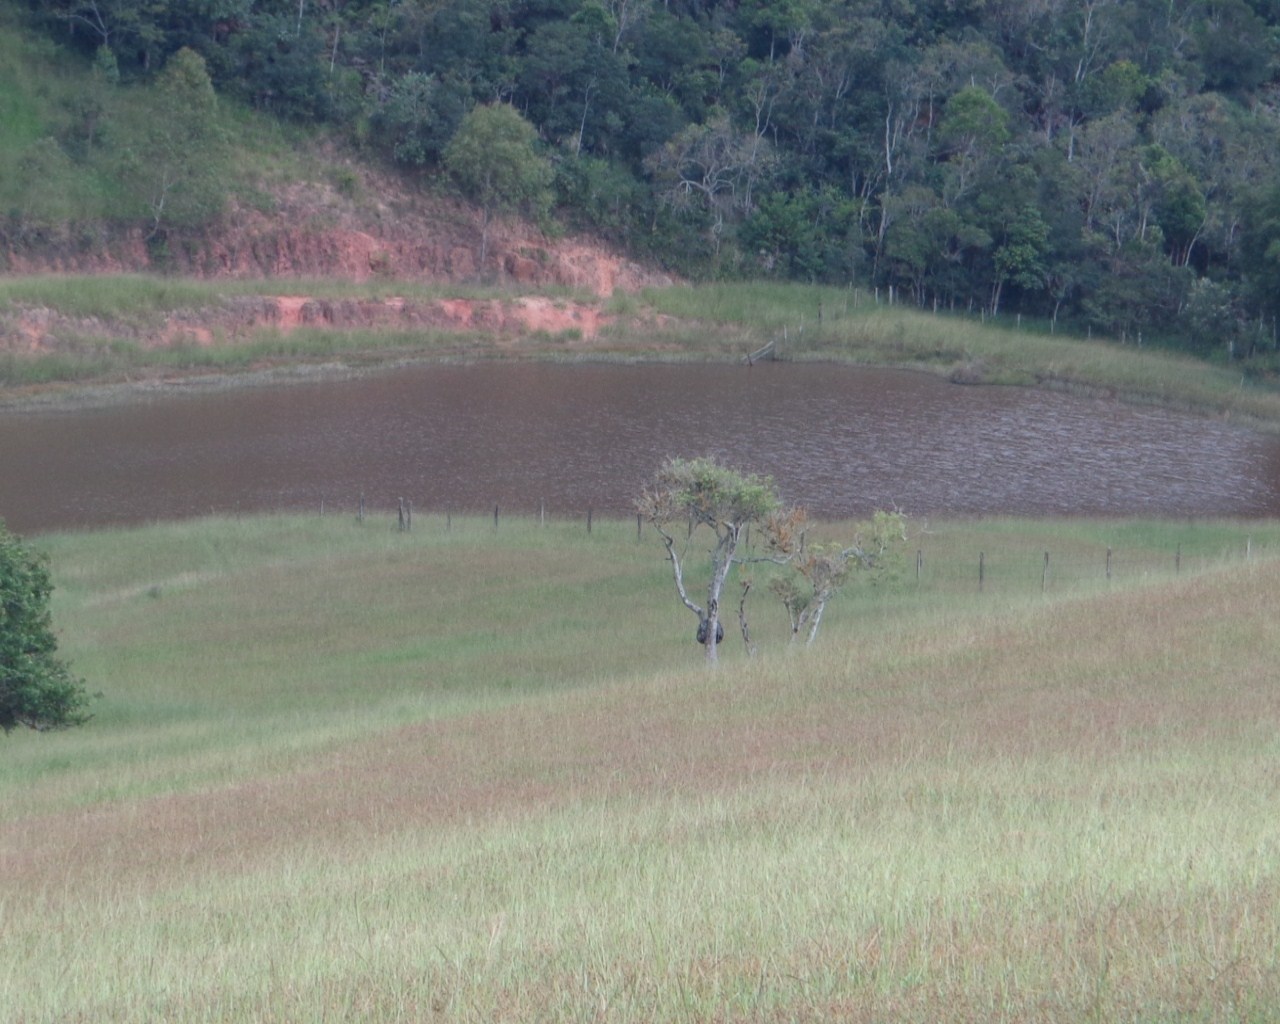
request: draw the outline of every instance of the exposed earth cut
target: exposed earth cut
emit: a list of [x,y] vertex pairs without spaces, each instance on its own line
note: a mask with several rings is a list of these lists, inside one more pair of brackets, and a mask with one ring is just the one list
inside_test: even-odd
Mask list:
[[[549,237],[523,221],[493,222],[482,245],[481,213],[460,202],[426,195],[391,176],[367,176],[346,190],[316,182],[288,186],[257,207],[235,207],[213,229],[148,237],[145,227],[72,226],[37,239],[0,239],[0,263],[12,275],[162,273],[198,278],[274,280],[279,293],[229,296],[215,304],[165,315],[118,318],[75,317],[41,307],[20,304],[0,314],[0,352],[36,355],[119,339],[150,348],[231,343],[265,327],[286,333],[297,328],[419,330],[483,332],[499,339],[537,333],[589,342],[608,320],[599,301],[615,293],[671,283],[670,278],[583,238]],[[502,299],[324,298],[308,294],[307,283],[318,279],[392,283],[486,284],[512,287],[513,297]],[[572,298],[553,298],[526,294],[541,289],[568,291]]]
[[573,300],[536,296],[517,296],[507,299],[467,299],[409,300],[398,296],[381,299],[326,299],[294,294],[269,296],[238,296],[224,299],[220,305],[170,313],[151,322],[126,322],[104,318],[67,316],[42,307],[15,309],[0,316],[0,351],[33,356],[79,346],[98,340],[129,340],[148,348],[205,346],[236,341],[263,327],[286,334],[301,327],[311,328],[480,332],[502,341],[528,335],[544,335],[564,341],[590,342],[612,318],[590,299]]

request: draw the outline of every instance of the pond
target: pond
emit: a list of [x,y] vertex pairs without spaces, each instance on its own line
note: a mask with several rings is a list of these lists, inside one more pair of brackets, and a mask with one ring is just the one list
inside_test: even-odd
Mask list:
[[405,368],[354,379],[152,397],[127,405],[69,411],[0,411],[0,515],[15,532],[34,532],[241,511],[308,510],[353,514],[362,493],[371,508],[393,509],[401,497],[422,513],[505,512],[559,516],[630,514],[634,498],[665,456],[712,454],[740,468],[773,475],[784,498],[826,518],[864,515],[875,507],[896,508],[915,516],[1026,515],[1272,516],[1280,512],[1280,440],[1225,423],[1158,409],[1029,389],[957,386],[927,374],[823,364],[689,365],[493,363]]

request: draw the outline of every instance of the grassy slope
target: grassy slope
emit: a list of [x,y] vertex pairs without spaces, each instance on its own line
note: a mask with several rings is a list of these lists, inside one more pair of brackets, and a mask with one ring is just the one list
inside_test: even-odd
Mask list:
[[[36,246],[68,242],[78,232],[80,244],[93,244],[100,222],[146,221],[148,208],[123,186],[118,167],[119,153],[135,143],[132,133],[152,115],[154,99],[146,88],[133,85],[108,85],[94,77],[88,65],[28,26],[20,3],[0,0],[0,214],[15,213]],[[226,101],[219,106],[232,150],[230,164],[238,174],[224,183],[229,196],[249,207],[271,202],[265,188],[325,174],[315,157],[315,136]],[[95,141],[86,141],[81,125],[96,117]],[[59,140],[58,151],[37,145],[43,140]]]
[[649,291],[644,296],[662,313],[702,327],[684,328],[694,335],[715,324],[717,332],[748,331],[738,346],[743,350],[753,341],[776,340],[781,359],[839,359],[863,364],[913,367],[946,373],[963,382],[1061,387],[1096,391],[1138,401],[1250,418],[1270,424],[1280,424],[1280,392],[1271,381],[1246,379],[1239,367],[1209,364],[1197,359],[1105,339],[1093,340],[1018,328],[1009,316],[996,325],[960,315],[934,314],[907,307],[878,304],[866,291],[754,282],[710,288]]
[[[853,592],[832,608],[813,651],[781,651],[777,609],[757,606],[755,631],[771,651],[748,663],[733,644],[719,673],[704,673],[655,543],[637,544],[633,524],[555,525],[418,522],[412,535],[345,521],[263,518],[49,538],[64,651],[105,695],[92,726],[72,734],[10,736],[0,763],[1,1003],[14,1021],[511,1020],[1278,1020],[1280,834],[1272,598],[1280,581],[1276,525],[999,522],[938,526],[921,539],[929,572],[886,593]],[[991,581],[980,599],[964,567],[977,549],[1031,555],[1028,572]],[[1078,570],[1041,593],[1037,553]],[[1107,586],[1098,556],[1110,544],[1127,570]],[[1169,573],[1176,546],[1184,548],[1183,575]]]

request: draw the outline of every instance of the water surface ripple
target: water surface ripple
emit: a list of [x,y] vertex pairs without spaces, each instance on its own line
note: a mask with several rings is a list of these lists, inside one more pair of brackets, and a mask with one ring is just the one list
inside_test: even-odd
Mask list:
[[1051,514],[1266,517],[1280,512],[1280,440],[1224,423],[1157,409],[1028,389],[955,386],[927,374],[820,364],[702,365],[560,365],[513,363],[418,367],[354,380],[159,397],[139,404],[73,412],[0,412],[0,516],[20,533],[265,508],[352,511],[361,492],[372,506],[390,508],[403,496],[420,511],[536,511],[544,501],[549,514],[630,513],[632,500],[665,455],[714,454],[737,466],[774,475],[784,496],[825,517],[860,515],[875,507],[895,507],[914,515]]

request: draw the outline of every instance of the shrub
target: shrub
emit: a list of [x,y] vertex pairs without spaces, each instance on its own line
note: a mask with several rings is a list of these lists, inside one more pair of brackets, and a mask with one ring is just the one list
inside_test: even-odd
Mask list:
[[57,642],[52,632],[49,602],[52,586],[45,560],[30,551],[0,523],[0,728],[7,732],[20,725],[41,731],[83,724],[87,719],[88,696],[82,681],[72,675],[67,664],[55,657]]

